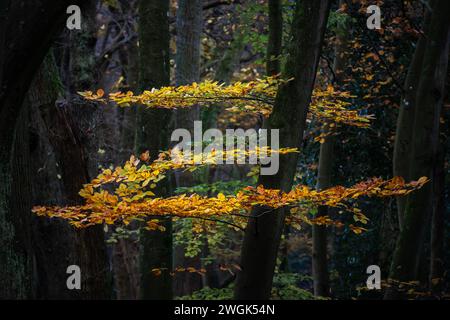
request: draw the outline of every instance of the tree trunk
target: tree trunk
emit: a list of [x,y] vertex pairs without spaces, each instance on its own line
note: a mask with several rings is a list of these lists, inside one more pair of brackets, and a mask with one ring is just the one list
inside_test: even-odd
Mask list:
[[431,225],[430,265],[429,282],[431,291],[438,297],[441,295],[443,288],[443,283],[445,274],[444,257],[445,221],[445,213],[446,209],[445,202],[445,142],[443,141],[440,146],[438,156],[436,169],[433,175],[434,187],[433,193],[434,197],[433,202],[433,213]]
[[[175,78],[176,85],[182,85],[189,84],[200,81],[200,50],[202,29],[203,25],[202,8],[202,0],[179,0],[178,5],[176,21],[176,29],[177,33],[176,37]],[[194,273],[179,273],[174,276],[174,285],[175,295],[183,295],[190,294],[194,291],[201,289],[202,285],[202,277]],[[188,109],[175,111],[175,128],[183,128],[189,130],[193,135],[193,126],[195,121],[200,119],[200,110],[198,105]],[[189,266],[197,269],[201,268],[201,263],[200,256],[189,258],[185,257],[185,248],[181,246],[174,247],[174,260],[175,267],[182,266]],[[186,172],[175,172],[176,186],[192,186],[195,182],[192,173]]]
[[[415,180],[423,176],[432,177],[435,162],[438,143],[439,117],[444,95],[444,81],[438,75],[442,67],[439,62],[441,56],[447,48],[450,8],[450,2],[442,0],[437,0],[433,9],[426,47],[423,58],[422,71],[416,98],[416,106],[410,164],[410,178]],[[398,238],[389,277],[394,285],[386,292],[385,299],[394,299],[402,296],[397,285],[397,281],[405,282],[417,280],[416,268],[421,242],[423,241],[424,227],[432,207],[432,183],[428,183],[422,188],[409,195],[406,201],[403,227]]]
[[[139,247],[140,245],[137,237],[133,237],[126,239],[117,239],[118,242],[113,245],[113,250],[112,254],[114,275],[114,287],[117,299],[122,300],[137,300],[140,296]],[[136,112],[141,107],[134,105],[128,108],[122,108],[122,112],[120,141],[120,162],[124,162],[134,153],[136,128]],[[125,64],[126,66],[125,77],[127,85],[131,91],[139,91],[139,55],[138,38],[130,42],[126,47],[125,52],[126,60]],[[132,223],[130,228],[137,228],[137,223]],[[130,14],[135,12],[130,10]]]
[[2,271],[0,275],[0,298],[25,298],[31,296],[31,266],[30,261],[32,254],[31,246],[30,211],[14,212],[14,199],[11,194],[13,181],[12,172],[12,160],[15,126],[18,121],[25,95],[36,72],[49,48],[54,37],[63,27],[65,10],[69,4],[80,4],[86,2],[81,0],[69,1],[34,1],[20,2],[8,0],[0,2],[0,140],[0,267]]
[[[139,84],[142,89],[157,88],[170,84],[169,43],[169,28],[168,19],[169,1],[147,0],[140,0],[139,5]],[[166,229],[165,232],[141,230],[140,240],[141,246],[140,261],[141,283],[140,295],[144,299],[172,299],[172,280],[170,274],[172,267],[172,223],[170,219],[163,218],[162,223]],[[169,125],[171,115],[170,111],[161,109],[154,110],[142,108],[138,108],[136,123],[135,150],[139,154],[149,149],[152,160],[156,158],[160,150],[168,148],[169,142]],[[156,191],[160,197],[169,194],[169,182],[165,178]],[[163,273],[159,277],[151,271],[155,268],[163,268]]]
[[280,73],[280,58],[282,51],[283,22],[282,9],[282,0],[269,0],[268,4],[269,10],[269,33],[267,51],[266,72],[268,76],[276,75]]
[[[440,138],[436,161],[436,165],[433,174],[433,212],[431,226],[430,264],[429,282],[431,290],[435,295],[440,296],[443,289],[443,282],[445,273],[444,258],[445,214],[446,210],[445,197],[445,169],[446,147],[448,143],[449,128],[446,125],[450,119],[448,110],[442,109],[442,116],[444,123],[440,125]],[[445,81],[447,77],[444,101],[448,103],[450,83],[449,85],[448,67],[450,38],[448,39],[446,48],[440,58],[440,65],[438,68],[437,82]],[[450,37],[450,28],[449,33],[447,37]],[[442,104],[442,101],[437,102]]]
[[[34,222],[34,244],[37,250],[36,254],[39,298],[48,299],[105,299],[110,298],[111,290],[109,269],[102,225],[83,230],[77,230],[65,223],[54,219],[36,218]],[[40,132],[51,145],[51,152],[54,156],[54,164],[48,158],[48,154],[41,154],[48,151],[46,146],[37,146],[35,151],[41,159],[41,163],[34,163],[36,190],[34,191],[35,201],[44,201],[36,204],[50,204],[54,195],[48,194],[42,186],[46,180],[60,179],[61,203],[69,205],[79,204],[82,200],[78,193],[82,186],[89,181],[86,154],[80,136],[80,130],[76,122],[78,115],[76,109],[69,105],[58,105],[57,100],[60,96],[62,86],[52,53],[47,58],[36,76],[28,93],[33,119],[40,121],[36,125],[41,125]],[[80,266],[82,278],[82,286],[80,291],[67,291],[66,282],[67,276],[66,271],[67,267],[73,264]],[[57,175],[48,176],[55,173],[52,166],[57,166]],[[51,170],[47,172],[47,164]]]
[[[314,288],[314,296],[329,296],[330,294],[327,255],[327,226],[312,225],[313,248],[312,265]],[[334,154],[334,147],[335,139],[329,126],[327,124],[323,129],[323,133],[327,135],[324,139],[325,140],[320,146],[318,173],[317,181],[316,190],[323,190],[332,187],[332,177]],[[347,20],[345,23],[337,25],[336,36],[334,67],[335,76],[334,83],[340,90],[343,85],[345,64],[347,60],[347,55],[346,53],[349,29]],[[317,217],[329,215],[329,208],[325,206],[319,206],[317,213]],[[339,4],[340,8],[345,2],[341,0]]]
[[[330,1],[301,0],[297,2],[292,30],[293,38],[283,75],[286,78],[295,78],[279,89],[273,111],[266,124],[267,129],[280,129],[280,147],[301,147],[308,109],[314,84],[325,29],[329,11]],[[252,214],[255,218],[250,218],[245,233],[241,254],[241,270],[238,274],[235,290],[235,299],[269,299],[271,292],[272,281],[281,234],[284,224],[284,210],[275,210],[265,213],[269,208],[259,207],[253,210]],[[260,176],[259,183],[268,188],[280,189],[287,192],[291,189],[296,169],[298,154],[291,154],[280,157],[279,170],[275,175],[267,176]]]
[[[312,225],[312,268],[314,287],[314,296],[329,296],[330,292],[328,271],[327,252],[327,226]],[[331,187],[333,160],[334,138],[333,136],[327,136],[324,143],[321,144],[320,148],[318,174],[317,184],[316,189],[321,190]],[[326,216],[328,215],[329,208],[325,206],[319,206],[317,210],[317,217]]]
[[[266,76],[274,76],[280,74],[281,70],[281,64],[280,62],[282,50],[283,28],[282,1],[276,0],[269,0],[268,4],[269,22],[269,31],[266,58]],[[288,248],[287,243],[290,232],[290,227],[286,225],[283,229],[284,241],[285,243],[281,245],[280,252],[280,257],[281,261],[279,265],[279,270],[283,272],[288,272],[289,268]]]
[[[202,14],[202,0],[179,0],[178,5],[176,21],[176,28],[177,32],[176,41],[176,51],[175,64],[176,62],[175,79],[176,85],[184,85],[200,81],[200,43],[203,23]],[[184,110],[176,110],[176,128],[184,128],[189,130],[193,130],[193,122],[199,119],[200,115],[198,106]]]
[[[404,95],[401,101],[399,113],[397,121],[393,159],[393,175],[403,177],[406,181],[410,181],[410,160],[412,145],[412,139],[416,105],[417,91],[421,75],[423,58],[427,40],[425,36],[421,36],[417,43],[404,85]],[[406,197],[397,197],[397,205],[399,225],[400,229],[403,227],[403,219]],[[429,26],[431,15],[431,11],[426,12],[424,24],[424,32],[426,32]]]

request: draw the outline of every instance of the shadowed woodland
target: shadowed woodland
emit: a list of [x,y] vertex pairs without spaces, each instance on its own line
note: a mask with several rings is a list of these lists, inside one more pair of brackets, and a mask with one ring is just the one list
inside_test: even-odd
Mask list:
[[[450,2],[446,0],[222,0],[33,0],[25,1],[1,0],[0,13],[0,299],[216,300],[269,299],[281,300],[416,299],[448,299],[450,295],[450,208],[449,199],[450,112],[449,91]],[[201,154],[180,151],[173,136],[178,128],[194,137],[198,123],[204,138],[188,145]],[[68,267],[75,265],[81,270],[80,288],[70,289]],[[71,4],[80,7],[80,29],[68,28]],[[381,28],[369,28],[370,5],[380,7]],[[251,139],[276,130],[278,136],[269,134],[268,146],[251,148]],[[218,139],[216,135],[232,130],[249,134],[242,140]],[[370,288],[370,265],[380,269],[379,288]],[[275,174],[263,174],[270,165],[275,165]]]

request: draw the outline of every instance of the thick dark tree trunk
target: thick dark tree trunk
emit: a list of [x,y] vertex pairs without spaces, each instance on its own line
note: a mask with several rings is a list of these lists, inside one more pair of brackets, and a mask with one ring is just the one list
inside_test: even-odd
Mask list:
[[[397,121],[395,140],[393,159],[393,175],[403,177],[406,181],[410,181],[410,158],[411,154],[413,129],[416,105],[417,91],[422,71],[422,63],[427,41],[425,36],[421,36],[417,43],[404,85],[404,95],[401,101],[400,109]],[[397,207],[400,230],[402,228],[404,211],[406,201],[406,197],[397,197]],[[424,24],[424,31],[427,32],[431,16],[431,11],[426,12]]]
[[[283,28],[282,1],[276,0],[271,0],[268,2],[269,24],[269,31],[266,58],[266,76],[272,76],[280,74],[281,70],[281,64],[280,62],[282,50]],[[290,230],[289,226],[284,226],[283,231],[284,239],[285,243],[281,245],[279,256],[281,260],[279,267],[279,270],[283,272],[288,272],[289,268],[289,262],[287,241],[288,241]]]
[[39,67],[55,36],[63,27],[66,8],[71,4],[80,4],[86,2],[81,0],[69,1],[31,1],[21,2],[8,0],[0,2],[0,122],[0,268],[0,298],[25,298],[31,296],[31,267],[30,260],[32,256],[30,220],[31,212],[27,210],[23,212],[14,212],[14,206],[11,194],[13,181],[11,168],[15,126],[20,115],[25,95],[36,71]]
[[[447,50],[450,7],[450,2],[442,0],[437,0],[434,5],[429,29],[427,35],[427,42],[422,63],[422,71],[417,92],[414,124],[410,164],[410,178],[416,180],[423,176],[432,177],[436,159],[438,144],[439,119],[444,93],[444,81],[438,76],[443,67],[440,62],[440,57]],[[433,183],[428,183],[422,188],[409,195],[406,202],[404,214],[403,226],[399,235],[389,277],[394,285],[386,292],[385,299],[393,299],[401,297],[401,293],[397,285],[398,281],[407,282],[417,280],[416,268],[424,233],[424,226],[432,210],[432,195]]]
[[[433,173],[433,212],[431,224],[430,264],[429,281],[430,287],[432,291],[436,296],[441,296],[443,289],[443,283],[445,274],[444,257],[445,221],[446,204],[445,201],[446,155],[448,142],[449,130],[447,125],[450,120],[449,110],[443,108],[441,117],[445,120],[440,123],[440,133],[438,151],[437,149],[436,164]],[[442,81],[446,81],[446,86],[444,91],[445,95],[443,98],[444,104],[448,104],[449,100],[450,79],[448,71],[449,50],[450,40],[448,39],[446,48],[440,58],[438,73],[436,77],[438,82]],[[447,37],[450,37],[450,29]],[[436,103],[442,103],[441,100]]]
[[[169,0],[140,0],[139,5],[139,84],[142,89],[156,88],[170,84],[169,43],[169,25],[168,20]],[[140,259],[141,287],[140,294],[143,299],[172,299],[172,280],[170,274],[172,267],[172,223],[170,219],[163,220],[163,224],[166,229],[165,232],[141,230],[141,248]],[[172,114],[167,110],[154,110],[139,108],[137,114],[136,125],[135,148],[138,154],[150,150],[151,159],[155,159],[160,151],[167,148],[169,144],[169,124]],[[169,181],[162,181],[157,192],[161,197],[169,194]],[[163,272],[159,277],[151,271],[156,268],[162,268]]]
[[437,164],[433,176],[434,183],[433,186],[434,190],[433,205],[433,213],[431,225],[430,263],[429,283],[431,291],[437,296],[442,295],[444,276],[445,276],[444,255],[445,223],[445,212],[446,210],[445,201],[445,145],[446,141],[442,141],[438,153]]
[[[330,1],[301,0],[297,2],[292,30],[293,37],[289,51],[289,56],[283,74],[285,78],[295,78],[280,88],[277,95],[274,109],[266,124],[267,129],[280,129],[280,147],[301,147],[308,109],[314,84],[325,29],[329,11]],[[235,299],[266,299],[270,297],[273,277],[281,234],[284,223],[284,210],[271,211],[263,207],[259,207],[252,211],[253,216],[261,216],[257,218],[250,218],[245,233],[241,254],[241,270],[238,274],[235,290]],[[298,155],[292,154],[280,158],[279,171],[274,175],[260,177],[259,182],[267,188],[280,189],[287,192],[291,189],[296,169]]]
[[[34,80],[28,94],[33,119],[37,120],[38,132],[44,137],[36,137],[41,143],[46,142],[50,143],[50,149],[42,144],[34,147],[40,163],[34,163],[34,173],[36,187],[33,193],[36,201],[43,201],[35,204],[49,204],[54,201],[54,195],[48,193],[43,185],[45,181],[60,178],[60,199],[62,203],[71,205],[80,203],[82,199],[77,195],[83,184],[89,182],[86,154],[80,138],[81,134],[76,121],[78,114],[73,106],[67,105],[57,105],[57,100],[60,96],[62,87],[54,60],[53,55],[49,55]],[[39,299],[108,299],[111,293],[109,270],[103,231],[101,226],[90,228],[86,230],[77,230],[63,222],[42,218],[35,218],[34,229],[34,244],[37,250],[36,255]],[[81,267],[82,286],[80,291],[75,290],[69,291],[66,286],[67,275],[66,270],[68,266],[73,264]],[[48,152],[54,155],[54,164]],[[57,172],[53,168],[57,165]]]

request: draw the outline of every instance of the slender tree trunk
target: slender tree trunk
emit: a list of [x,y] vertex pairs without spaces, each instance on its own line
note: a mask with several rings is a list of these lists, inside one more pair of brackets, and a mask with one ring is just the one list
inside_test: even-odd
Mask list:
[[[327,226],[312,225],[313,249],[312,265],[314,285],[314,294],[317,296],[330,296],[327,254]],[[331,128],[327,125],[323,128],[323,132],[326,136],[320,146],[318,173],[316,189],[321,190],[332,187],[332,177],[334,154],[334,147],[335,139]],[[336,32],[335,56],[334,60],[335,86],[339,87],[343,85],[345,64],[347,60],[346,49],[347,51],[348,29],[348,20],[344,23],[339,25]],[[317,213],[317,217],[329,215],[329,208],[325,206],[320,206]],[[342,6],[346,2],[342,0],[338,3]]]
[[[417,92],[413,135],[410,164],[410,178],[415,180],[423,176],[432,177],[438,143],[439,117],[443,99],[444,81],[438,79],[437,75],[442,67],[439,62],[441,56],[447,47],[450,9],[450,1],[437,0],[433,8],[427,43],[422,62],[422,72]],[[403,227],[399,235],[389,277],[394,285],[386,292],[385,299],[393,299],[401,297],[401,293],[396,285],[397,281],[406,282],[417,279],[416,268],[420,245],[423,240],[424,226],[432,207],[432,183],[428,183],[422,188],[409,195],[406,202],[404,214]]]
[[177,85],[189,84],[200,80],[200,43],[203,23],[202,14],[202,0],[179,0],[178,5],[176,21],[176,28],[177,32],[176,43],[177,50],[176,55],[176,67],[175,80]]
[[[273,111],[266,124],[267,129],[279,129],[280,137],[280,147],[301,147],[308,109],[314,84],[325,29],[329,11],[330,1],[324,1],[302,0],[297,2],[292,30],[293,38],[283,76],[294,79],[279,89]],[[252,215],[256,218],[250,218],[245,233],[241,254],[241,270],[238,274],[235,290],[235,299],[269,299],[271,292],[272,282],[280,239],[284,224],[284,210],[269,210],[263,207],[253,209]],[[279,169],[275,175],[267,176],[260,176],[259,183],[268,188],[280,189],[287,192],[291,189],[296,169],[298,155],[292,154],[280,158]]]
[[[176,25],[177,37],[176,35],[175,79],[176,85],[182,85],[189,84],[200,81],[200,48],[203,23],[202,12],[202,0],[179,0],[178,5],[176,21]],[[201,289],[202,285],[202,278],[200,275],[191,273],[181,273],[174,276],[174,289],[176,295],[183,295],[190,294],[194,291]],[[200,119],[200,111],[198,106],[183,110],[177,110],[175,113],[175,128],[183,128],[188,130],[193,134],[193,126],[195,121]],[[182,246],[175,246],[174,255],[175,266],[189,266],[197,269],[201,267],[201,261],[200,256],[192,258],[188,258],[184,256],[185,248]],[[175,172],[176,186],[192,186],[195,182],[192,173],[184,172]]]
[[[189,84],[200,81],[200,43],[203,23],[202,14],[202,0],[179,0],[178,5],[176,23],[177,36],[176,37],[176,50],[175,64],[176,62],[175,79],[176,85]],[[193,122],[201,117],[198,106],[184,110],[176,110],[176,128],[184,128],[189,130],[193,130]]]
[[[127,160],[134,151],[134,145],[136,129],[136,118],[137,106],[131,106],[133,107],[123,109],[123,116],[121,124],[121,161]],[[131,91],[135,91],[139,89],[139,53],[138,40],[134,40],[126,47],[126,61],[127,67],[126,72],[126,82]]]
[[[314,287],[314,296],[329,296],[330,292],[328,271],[327,250],[327,231],[326,226],[312,225],[312,267]],[[333,160],[334,138],[333,136],[327,136],[320,147],[319,161],[317,185],[316,189],[321,190],[331,187]],[[329,208],[325,206],[318,206],[317,217],[326,216],[328,215]]]
[[[122,300],[137,300],[140,296],[139,248],[140,246],[138,238],[133,236],[127,239],[118,239],[118,242],[113,245],[113,263],[115,290],[117,299]],[[126,161],[134,152],[134,145],[136,129],[136,117],[137,109],[141,107],[132,105],[130,108],[122,108],[122,113],[120,141],[120,161]],[[138,39],[131,41],[125,48],[126,63],[125,77],[127,85],[131,91],[139,91],[139,54]],[[138,227],[136,223],[132,223],[130,227],[134,229]],[[135,13],[130,10],[130,14]]]
[[[169,43],[169,28],[168,19],[169,1],[147,0],[140,0],[139,5],[139,84],[142,89],[157,88],[170,84]],[[141,280],[141,289],[140,294],[143,299],[172,299],[172,280],[170,274],[172,267],[172,223],[170,219],[162,218],[162,224],[166,228],[165,232],[141,230],[141,251],[140,258]],[[137,114],[136,125],[135,148],[138,154],[150,150],[151,160],[156,158],[160,150],[168,148],[169,142],[169,125],[171,114],[168,110],[155,110],[139,108]],[[167,195],[169,191],[169,181],[162,181],[157,192],[161,196]],[[151,271],[155,268],[164,268],[162,273],[159,277]]]
[[269,10],[269,34],[267,50],[266,72],[268,76],[276,75],[280,73],[280,58],[282,51],[283,24],[282,7],[282,0],[269,0],[268,4]]

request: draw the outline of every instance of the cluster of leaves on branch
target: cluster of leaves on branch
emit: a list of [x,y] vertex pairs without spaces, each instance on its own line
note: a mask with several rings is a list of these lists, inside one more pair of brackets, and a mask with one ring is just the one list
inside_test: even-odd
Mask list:
[[[320,224],[330,224],[335,223],[329,217],[307,218],[304,210],[298,208],[323,205],[339,208],[352,213],[355,221],[365,224],[368,219],[357,207],[349,205],[349,201],[363,196],[378,197],[405,195],[422,186],[429,180],[424,177],[409,183],[398,177],[388,180],[374,178],[348,188],[339,186],[320,191],[301,185],[296,186],[289,192],[265,188],[261,186],[244,188],[235,195],[227,196],[221,193],[214,197],[201,196],[197,194],[188,195],[184,194],[165,198],[156,197],[151,190],[156,187],[157,182],[163,179],[168,170],[179,169],[192,170],[202,165],[215,163],[208,160],[214,158],[212,154],[203,157],[200,163],[189,161],[176,161],[166,158],[169,153],[161,153],[158,159],[149,164],[144,163],[149,159],[149,153],[144,153],[141,157],[142,161],[133,157],[122,167],[117,167],[114,171],[107,169],[83,188],[79,194],[87,200],[84,205],[68,207],[36,207],[32,210],[40,216],[57,217],[69,220],[71,224],[79,228],[105,223],[110,225],[120,221],[126,225],[133,220],[146,220],[148,229],[164,229],[159,224],[158,218],[165,216],[198,219],[212,223],[223,222],[237,229],[243,229],[252,207],[261,206],[268,208],[262,214],[271,214],[275,208],[291,207],[291,213],[287,221],[295,225],[302,221]],[[281,149],[277,152],[284,153],[296,152],[295,149]],[[351,225],[352,230],[358,234],[363,228]],[[205,224],[196,226],[201,233]]]
[[273,150],[266,146],[247,150],[236,149],[220,151],[213,151],[209,153],[195,153],[188,156],[181,151],[175,148],[165,152],[161,152],[156,160],[148,163],[150,156],[149,152],[143,153],[138,160],[134,155],[127,161],[123,167],[117,166],[113,172],[111,169],[105,169],[94,179],[89,183],[84,185],[83,189],[80,191],[80,195],[88,201],[97,197],[102,197],[101,192],[94,191],[102,186],[114,183],[119,184],[113,193],[120,198],[129,198],[129,202],[137,201],[148,196],[154,196],[154,193],[147,189],[154,189],[159,181],[165,178],[166,172],[170,170],[187,170],[192,172],[205,165],[215,165],[226,160],[252,157],[261,158],[275,153],[282,154],[297,152],[297,148],[281,148],[277,150]]
[[[236,229],[243,229],[253,207],[260,206],[267,208],[262,214],[271,214],[276,208],[291,207],[287,222],[296,227],[302,222],[330,225],[340,223],[327,216],[319,217],[307,217],[311,207],[323,205],[339,208],[343,211],[352,213],[355,222],[366,224],[368,219],[356,206],[351,204],[352,200],[364,196],[384,197],[388,196],[405,195],[422,186],[428,179],[424,178],[408,183],[397,177],[389,180],[374,178],[349,188],[338,186],[326,190],[318,191],[302,185],[296,186],[289,192],[267,189],[261,186],[243,188],[234,195],[225,195],[221,193],[214,197],[202,196],[196,193],[189,195],[183,194],[165,198],[156,197],[153,190],[170,170],[186,170],[193,171],[202,166],[220,164],[224,159],[266,155],[276,152],[284,154],[298,151],[294,148],[272,150],[266,147],[253,150],[231,150],[197,154],[187,158],[183,153],[176,149],[161,153],[155,161],[148,163],[150,156],[148,152],[141,155],[140,160],[133,156],[124,166],[105,170],[82,189],[79,194],[86,200],[84,205],[69,207],[36,207],[32,210],[38,215],[63,218],[68,220],[75,226],[80,228],[102,223],[111,224],[121,222],[127,225],[133,220],[146,220],[148,230],[163,229],[158,220],[165,216],[177,218],[194,218],[202,223],[192,225],[194,232],[201,232],[210,225],[220,222],[226,223]],[[237,82],[229,86],[209,81],[176,87],[165,87],[144,92],[138,96],[131,92],[123,93],[111,93],[106,99],[104,91],[100,89],[95,93],[89,91],[80,93],[85,99],[102,103],[113,102],[122,107],[138,104],[150,108],[186,108],[196,105],[206,106],[219,104],[232,105],[227,109],[232,112],[248,112],[267,116],[271,113],[279,86],[289,81],[274,77],[247,82]],[[325,90],[319,89],[314,90],[310,107],[310,117],[320,118],[330,129],[327,134],[332,134],[332,130],[338,124],[345,124],[365,128],[369,127],[371,115],[360,116],[358,111],[349,109],[348,99],[352,97],[349,93],[336,91],[329,85]],[[349,225],[356,234],[362,232],[365,228]]]
[[[103,222],[112,223],[116,220],[109,218],[105,213],[110,210],[118,211],[117,209],[131,210],[131,208],[124,208],[125,204],[135,204],[156,196],[152,190],[157,187],[157,183],[166,177],[167,170],[184,170],[193,171],[205,165],[214,165],[230,158],[235,160],[241,157],[250,157],[255,156],[260,159],[273,153],[285,154],[297,152],[297,148],[283,148],[276,150],[272,150],[268,147],[256,147],[255,149],[247,150],[236,149],[223,151],[213,151],[209,153],[194,154],[188,157],[180,150],[174,149],[160,153],[157,159],[148,164],[150,157],[149,152],[143,153],[139,159],[132,155],[123,167],[119,166],[113,170],[105,169],[94,179],[89,183],[84,185],[79,193],[86,201],[86,206],[53,208],[35,207],[34,212],[52,216],[59,215],[55,212],[64,213],[60,216],[73,221],[74,225],[81,227]],[[86,215],[81,212],[86,211],[92,212],[90,216],[91,221],[84,219]],[[155,210],[152,215],[166,215],[160,210]],[[157,228],[153,220],[148,223],[149,228]],[[136,217],[131,216],[123,221],[127,224]],[[170,207],[170,199],[166,199]],[[160,204],[163,211],[164,204]],[[183,211],[181,205],[179,210]]]
[[[233,105],[226,110],[238,113],[250,113],[259,114],[265,117],[271,114],[279,86],[284,85],[291,80],[284,80],[277,77],[267,77],[267,78],[246,82],[236,82],[230,85],[221,84],[209,80],[176,87],[169,86],[158,89],[147,90],[137,95],[130,91],[125,93],[119,92],[111,93],[106,98],[104,91],[100,89],[95,93],[91,91],[80,92],[79,94],[88,100],[103,103],[112,102],[121,107],[128,107],[132,105],[141,105],[151,108],[163,108],[167,109],[188,108],[197,105],[204,106]],[[358,111],[349,109],[349,103],[345,100],[351,98],[350,93],[335,91],[331,85],[324,90],[316,88],[313,92],[309,116],[320,119],[324,121],[366,128],[370,125],[371,115],[359,115]]]

